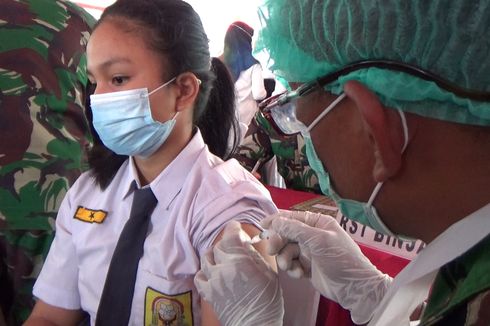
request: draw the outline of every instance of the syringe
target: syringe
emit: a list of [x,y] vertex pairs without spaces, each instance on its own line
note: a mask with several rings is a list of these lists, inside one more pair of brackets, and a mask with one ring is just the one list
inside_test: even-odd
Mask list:
[[272,231],[267,230],[263,230],[263,231],[253,237],[249,242],[251,244],[255,244],[263,240],[267,240],[272,236],[274,232]]

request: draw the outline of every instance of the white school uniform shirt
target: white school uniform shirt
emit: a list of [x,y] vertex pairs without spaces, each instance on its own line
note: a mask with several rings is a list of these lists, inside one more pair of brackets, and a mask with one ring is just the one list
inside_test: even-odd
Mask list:
[[[174,314],[187,325],[200,325],[200,299],[193,282],[194,276],[200,267],[200,256],[211,245],[226,222],[233,219],[255,225],[265,216],[277,211],[266,189],[234,159],[224,162],[209,152],[198,130],[192,140],[165,170],[149,185],[159,202],[152,214],[147,237],[144,246],[144,253],[139,263],[129,325],[163,325],[165,313]],[[82,309],[90,314],[91,324],[95,323],[97,310],[111,258],[120,234],[129,217],[134,190],[137,184],[137,176],[133,160],[125,161],[106,190],[100,190],[89,172],[84,173],[68,192],[60,208],[56,223],[56,235],[43,268],[33,290],[34,295],[48,304],[67,309]]]

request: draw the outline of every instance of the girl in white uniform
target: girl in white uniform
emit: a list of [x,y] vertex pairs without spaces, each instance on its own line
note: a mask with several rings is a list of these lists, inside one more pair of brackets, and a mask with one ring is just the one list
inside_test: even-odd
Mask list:
[[254,29],[245,22],[237,21],[229,25],[224,40],[224,50],[221,58],[228,68],[232,76],[235,87],[237,107],[237,113],[240,129],[239,145],[245,136],[251,121],[258,110],[258,106],[257,101],[264,99],[267,95],[262,74],[262,67],[258,60],[252,55],[252,40],[254,33]]
[[[91,37],[87,49],[89,79],[96,87],[91,103],[96,142],[90,154],[91,170],[81,176],[65,197],[57,218],[56,235],[48,256],[34,289],[34,295],[39,299],[26,325],[35,325],[47,321],[60,325],[77,325],[86,312],[94,324],[111,259],[123,228],[128,219],[135,190],[150,187],[158,202],[151,215],[142,256],[139,262],[128,325],[212,325],[218,323],[214,313],[205,302],[201,302],[192,280],[199,269],[201,256],[217,239],[225,223],[237,219],[252,236],[259,232],[256,225],[264,216],[276,212],[267,190],[234,160],[224,162],[221,158],[227,151],[227,138],[234,119],[233,83],[227,74],[211,63],[207,40],[200,19],[191,6],[180,0],[120,0],[106,9]],[[121,313],[121,307],[114,306],[112,312]]]

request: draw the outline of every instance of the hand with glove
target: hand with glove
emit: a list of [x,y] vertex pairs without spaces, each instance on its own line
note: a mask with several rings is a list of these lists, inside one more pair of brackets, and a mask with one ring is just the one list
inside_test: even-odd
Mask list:
[[368,323],[375,308],[379,304],[392,281],[391,277],[379,271],[362,253],[359,247],[331,216],[310,212],[281,210],[280,212],[264,219],[261,224],[271,235],[268,242],[268,250],[270,255],[277,255],[277,263],[279,268],[288,272],[290,276],[298,278],[302,276],[309,277],[313,285],[322,295],[338,303],[343,307],[351,311],[351,319],[358,324]]
[[251,238],[242,229],[239,222],[232,221],[227,224],[223,232],[223,236],[207,254],[202,258],[200,271],[195,275],[195,284],[201,296],[212,305],[222,325],[230,326],[255,325],[282,325],[284,312],[282,292],[278,280],[277,274],[249,242]]

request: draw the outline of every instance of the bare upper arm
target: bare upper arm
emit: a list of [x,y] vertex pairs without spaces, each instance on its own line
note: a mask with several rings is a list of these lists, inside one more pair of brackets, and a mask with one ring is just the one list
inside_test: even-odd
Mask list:
[[[267,254],[266,246],[266,242],[264,240],[253,245],[255,249],[259,252],[266,262],[268,262],[271,267],[277,272],[277,267],[275,259],[276,258]],[[245,223],[241,223],[242,228],[251,238],[261,232],[262,231],[255,226],[251,224]],[[222,238],[223,230],[219,233],[219,234],[214,241],[213,245],[215,244]]]
[[24,324],[24,326],[55,326],[76,325],[82,320],[83,316],[82,311],[78,310],[71,310],[58,307],[48,304],[41,300],[38,300],[35,305],[33,310],[27,321]]
[[[277,267],[275,259],[276,258],[267,254],[266,245],[266,241],[262,241],[255,244],[254,243],[254,248],[260,253],[266,262],[268,262],[271,267],[277,272]],[[246,224],[242,223],[241,225],[243,230],[251,237],[255,236],[261,232],[262,231],[255,226],[251,224]]]

